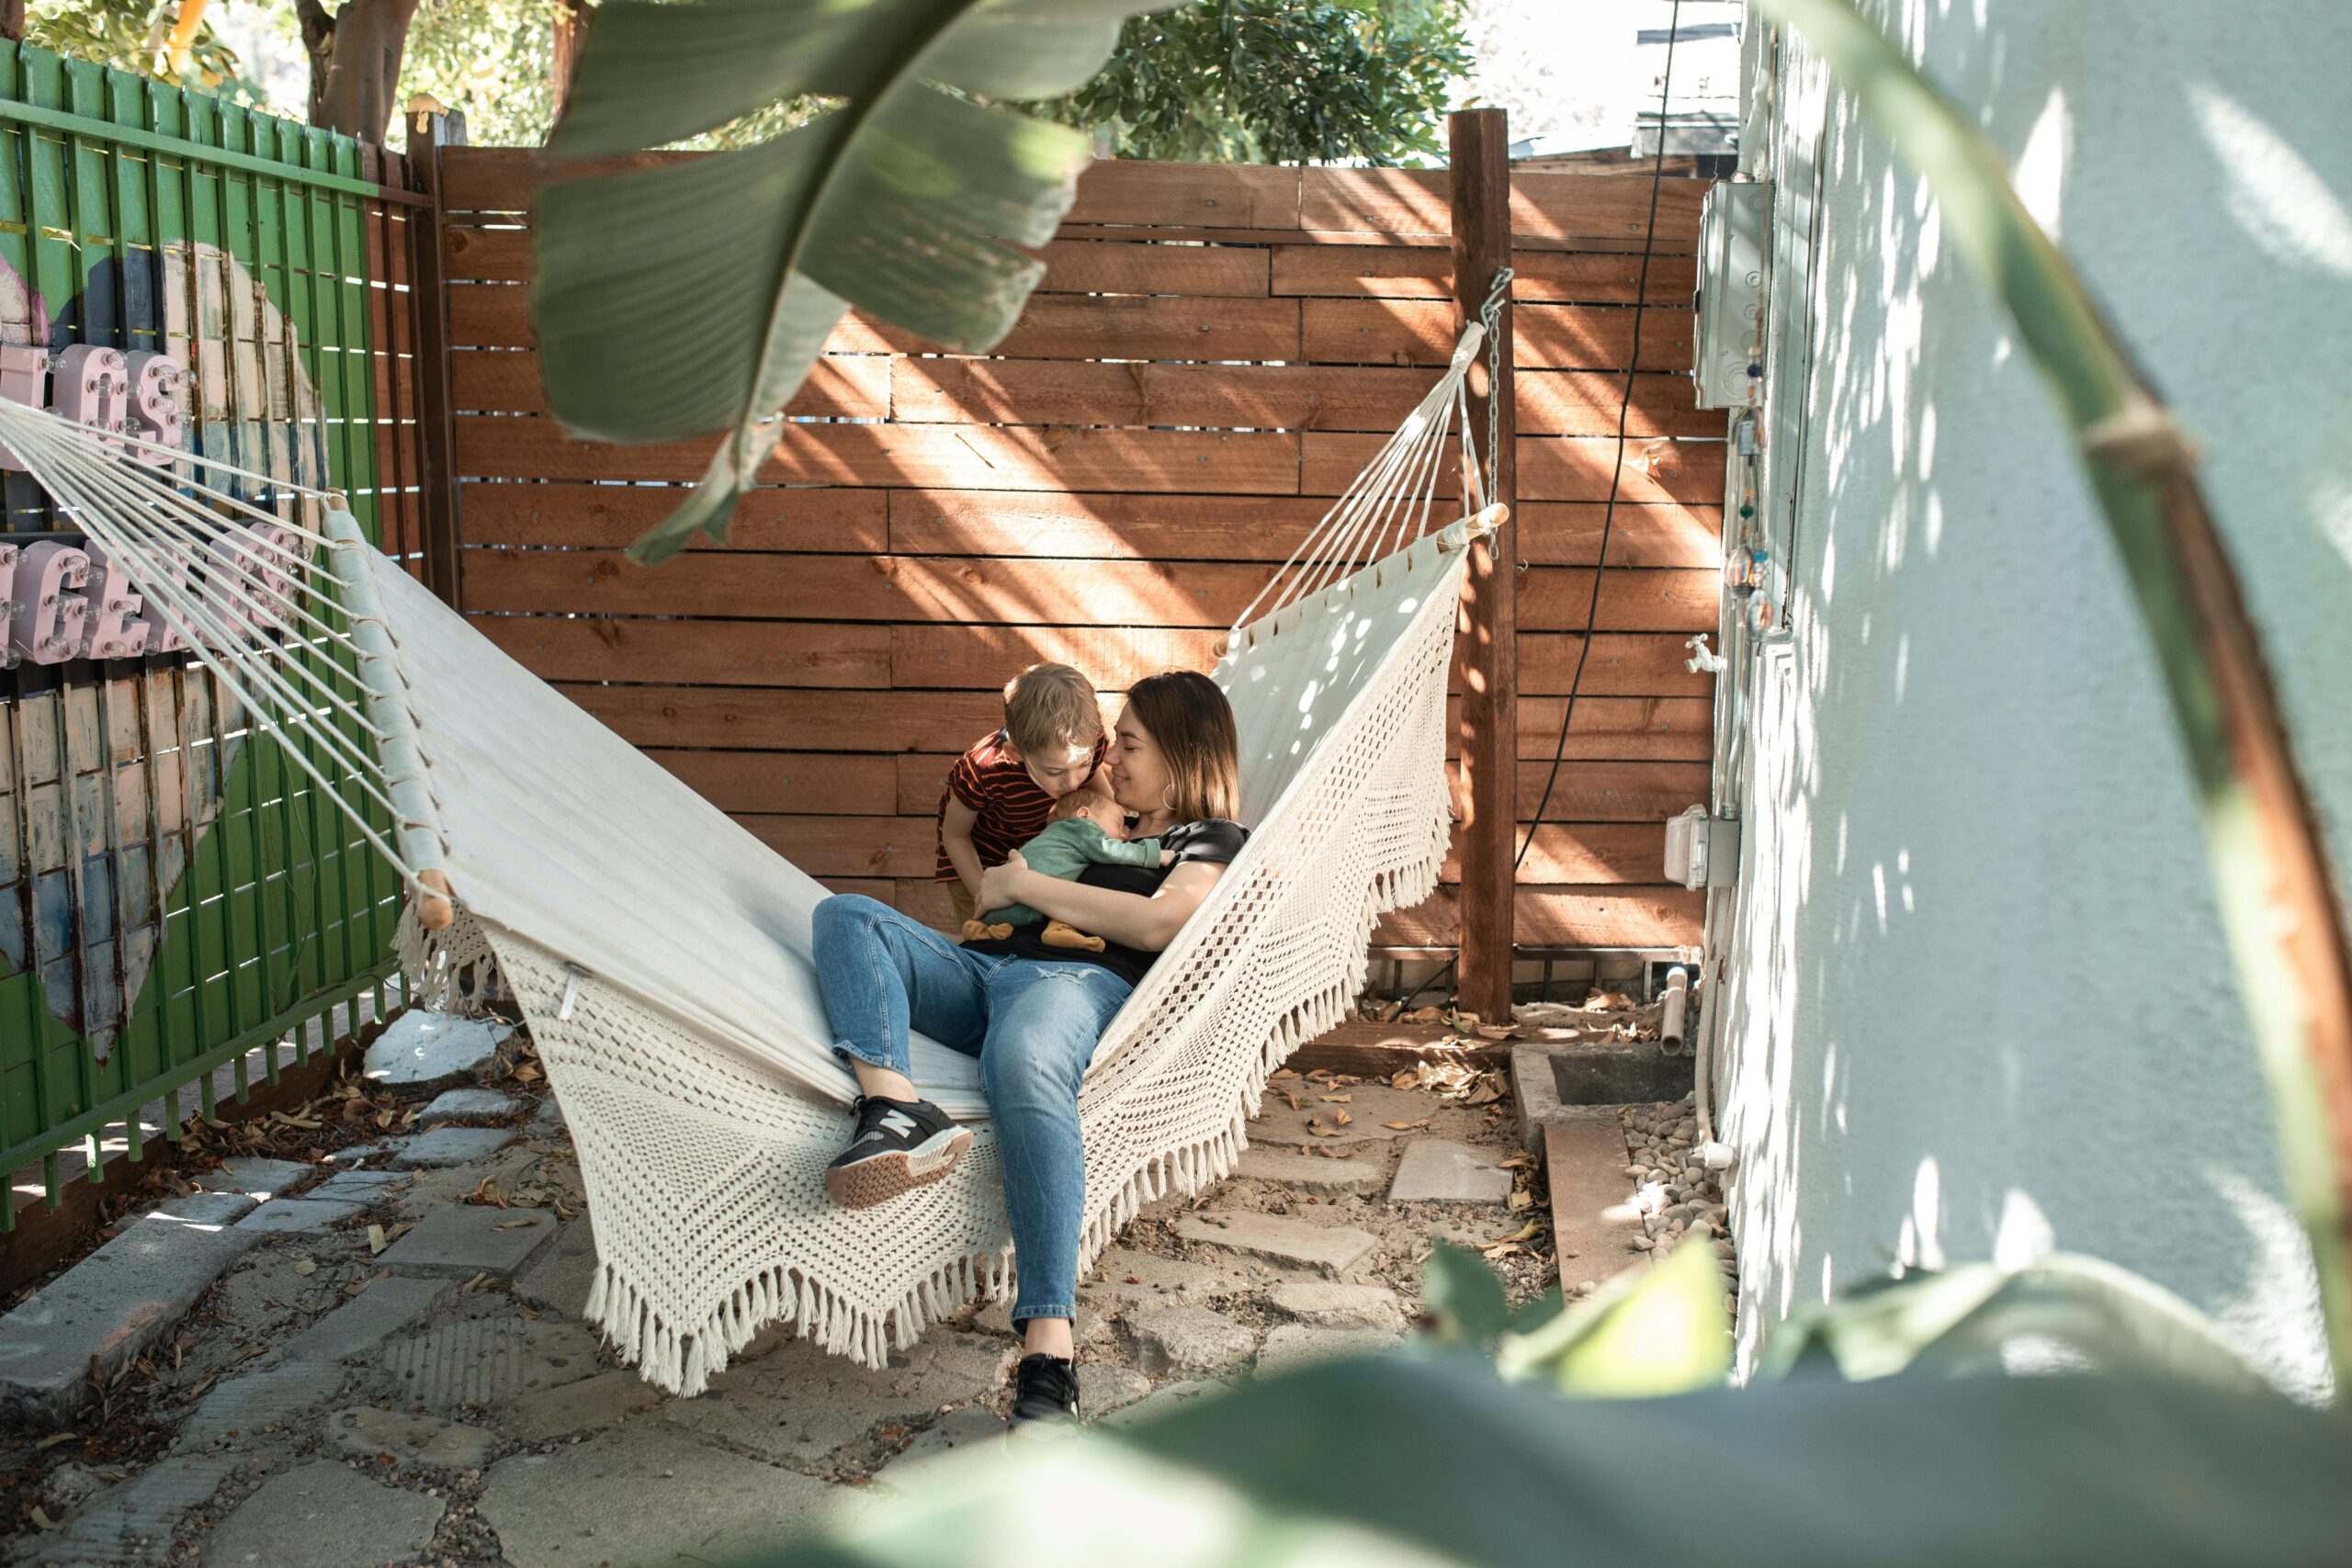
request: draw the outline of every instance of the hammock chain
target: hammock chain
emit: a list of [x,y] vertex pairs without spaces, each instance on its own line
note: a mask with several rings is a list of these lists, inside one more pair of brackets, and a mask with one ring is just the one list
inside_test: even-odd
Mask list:
[[1487,297],[1478,315],[1485,331],[1489,373],[1487,400],[1487,442],[1485,472],[1479,477],[1481,499],[1491,502],[1493,479],[1498,470],[1499,447],[1498,413],[1499,399],[1495,395],[1500,380],[1500,348],[1498,321],[1516,273],[1509,266],[1498,270]]

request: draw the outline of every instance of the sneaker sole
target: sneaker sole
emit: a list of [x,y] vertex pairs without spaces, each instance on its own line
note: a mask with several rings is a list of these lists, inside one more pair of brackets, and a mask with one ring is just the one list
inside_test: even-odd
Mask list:
[[972,1134],[968,1128],[945,1131],[910,1151],[889,1151],[849,1165],[829,1168],[824,1179],[828,1194],[838,1206],[854,1209],[874,1206],[944,1178],[954,1168],[971,1145]]

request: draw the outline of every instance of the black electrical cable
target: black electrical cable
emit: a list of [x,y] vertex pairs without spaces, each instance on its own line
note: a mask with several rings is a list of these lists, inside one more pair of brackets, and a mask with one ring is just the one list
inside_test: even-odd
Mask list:
[[[1623,468],[1631,401],[1635,389],[1643,323],[1646,307],[1646,281],[1653,254],[1665,157],[1673,56],[1679,29],[1679,0],[1673,0],[1661,85],[1656,154],[1654,158],[1647,225],[1637,280],[1632,341],[1615,436],[1615,455],[1584,632],[1549,772],[1525,840],[1513,858],[1511,872],[1515,887],[1518,870],[1531,851],[1558,777],[1584,672],[1597,626],[1598,604],[1605,570]],[[1409,1008],[1420,994],[1443,982],[1458,966],[1459,950],[1456,954],[1398,1004],[1399,1010]],[[1510,793],[1516,795],[1516,770],[1514,764]]]

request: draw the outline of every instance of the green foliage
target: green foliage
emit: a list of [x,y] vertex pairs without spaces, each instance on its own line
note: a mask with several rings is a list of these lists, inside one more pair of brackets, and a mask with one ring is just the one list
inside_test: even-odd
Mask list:
[[241,76],[238,56],[222,42],[208,18],[199,25],[191,48],[187,70],[180,76],[171,74],[163,47],[178,10],[174,0],[80,0],[72,4],[33,5],[27,6],[24,42],[72,58],[94,61],[107,66],[233,98],[261,101],[259,89]]
[[404,106],[413,95],[424,92],[465,115],[469,142],[487,146],[538,146],[552,118],[551,71],[553,44],[552,8],[545,0],[424,0],[410,28],[395,102]]
[[[551,406],[570,428],[601,439],[648,443],[729,429],[695,495],[631,548],[639,560],[666,559],[698,528],[718,537],[768,446],[764,425],[798,388],[833,326],[852,304],[951,349],[984,353],[1010,330],[1044,267],[1020,246],[1043,245],[1068,209],[1087,150],[1082,135],[991,105],[1071,92],[1099,70],[1137,0],[706,0],[684,6],[628,1],[597,9],[565,114],[548,145],[560,157],[595,157],[669,146],[804,96],[832,106],[811,121],[759,142],[701,159],[548,186],[537,209],[533,314]],[[690,300],[693,329],[685,333],[662,300]]]
[[1377,164],[1412,164],[1443,154],[1439,116],[1449,101],[1451,81],[1467,71],[1471,59],[1461,31],[1460,0],[1205,0],[1127,22],[1109,68],[1065,100],[1033,107],[1055,120],[1101,130],[1118,156],[1243,164],[1363,162]]

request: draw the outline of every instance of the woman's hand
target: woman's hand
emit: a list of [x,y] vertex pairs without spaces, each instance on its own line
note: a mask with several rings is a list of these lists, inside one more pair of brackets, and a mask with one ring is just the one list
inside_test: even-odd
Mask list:
[[976,901],[983,913],[1025,902],[1021,888],[1030,874],[1025,859],[1018,850],[1012,850],[1003,864],[982,869],[979,897]]

